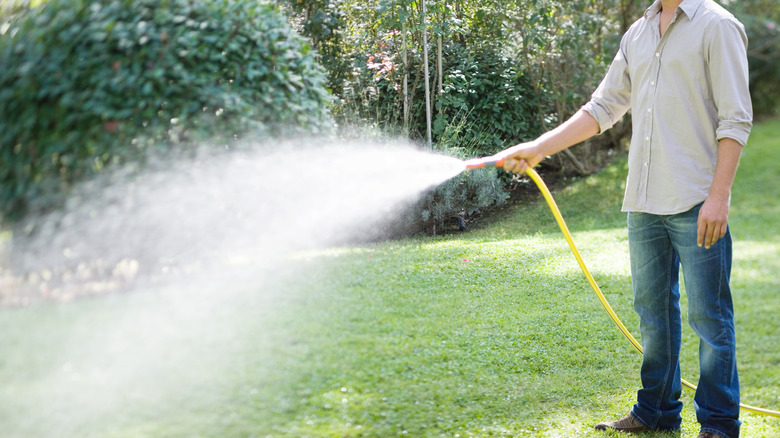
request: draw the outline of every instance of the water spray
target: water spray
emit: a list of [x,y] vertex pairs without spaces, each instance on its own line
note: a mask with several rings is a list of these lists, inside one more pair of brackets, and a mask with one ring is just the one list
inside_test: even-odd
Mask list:
[[[545,199],[582,271],[605,310],[619,329],[636,350],[642,355],[643,350],[641,345],[625,326],[606,299],[584,262],[573,240],[572,236],[550,191],[544,182],[535,170],[528,166],[526,173],[535,183]],[[505,159],[493,156],[473,159],[464,161],[465,169],[492,168],[503,168]],[[780,412],[744,404],[739,404],[742,410],[756,414],[780,418]],[[695,391],[697,386],[681,378],[683,386]]]

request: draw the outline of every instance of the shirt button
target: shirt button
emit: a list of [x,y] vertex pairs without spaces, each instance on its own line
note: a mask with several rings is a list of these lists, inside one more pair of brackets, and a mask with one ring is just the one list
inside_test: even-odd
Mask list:
[[655,85],[655,81],[651,81],[650,86],[654,86]]
[[648,108],[647,112],[650,113],[652,112],[652,108]]
[[658,53],[655,53],[656,58],[659,58],[660,57],[660,53],[656,52]]
[[650,141],[650,137],[648,135],[646,138],[645,136],[645,141]]

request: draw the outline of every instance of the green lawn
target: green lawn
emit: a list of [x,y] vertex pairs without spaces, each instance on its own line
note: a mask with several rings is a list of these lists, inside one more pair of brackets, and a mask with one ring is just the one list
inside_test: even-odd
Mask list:
[[[608,318],[578,267],[542,200],[506,208],[490,227],[454,235],[299,253],[287,257],[277,266],[173,290],[155,290],[70,303],[0,311],[0,437],[536,437],[613,437],[625,435],[592,431],[594,423],[624,415],[634,401],[640,358]],[[735,244],[734,292],[736,297],[739,362],[744,403],[780,410],[780,279],[780,212],[779,121],[757,123],[743,158],[733,195],[731,221]],[[632,311],[624,215],[619,212],[626,163],[620,160],[612,166],[555,194],[581,253],[612,306],[636,336],[637,319]],[[780,419],[744,414],[743,437],[780,437]],[[682,375],[695,384],[697,369],[696,339],[686,325]],[[698,432],[690,392],[686,391],[682,434],[644,434],[649,437],[695,437]]]

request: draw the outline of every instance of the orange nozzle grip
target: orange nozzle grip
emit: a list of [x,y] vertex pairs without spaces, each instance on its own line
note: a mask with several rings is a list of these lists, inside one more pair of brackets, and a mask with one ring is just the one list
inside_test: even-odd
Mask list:
[[473,159],[465,161],[466,167],[468,169],[478,168],[493,167],[503,167],[504,163],[504,159],[494,159],[491,157],[481,158]]

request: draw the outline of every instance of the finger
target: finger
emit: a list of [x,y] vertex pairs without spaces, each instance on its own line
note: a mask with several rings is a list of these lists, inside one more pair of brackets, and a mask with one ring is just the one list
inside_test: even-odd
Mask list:
[[505,159],[504,165],[504,169],[516,173],[521,173],[525,171],[526,165],[525,160],[520,159],[520,160],[511,157]]
[[714,245],[717,241],[725,236],[727,228],[727,224],[712,224],[710,227],[712,231],[709,237],[709,243],[707,246],[708,249],[712,245]]
[[513,172],[517,162],[514,158],[508,157],[506,159],[505,157],[503,168],[507,171]]
[[705,244],[705,248],[708,249],[714,244],[715,244],[720,237],[720,228],[719,224],[715,223],[710,223],[708,226],[708,231]]
[[709,249],[713,243],[717,240],[712,226],[708,224],[707,229],[705,236],[705,241],[704,245],[705,249]]
[[706,223],[699,216],[699,219],[697,223],[697,246],[701,248],[704,243],[704,239],[706,230]]

